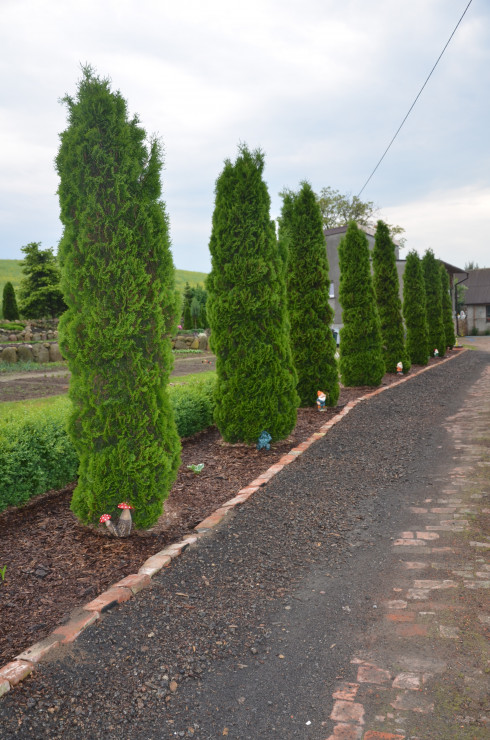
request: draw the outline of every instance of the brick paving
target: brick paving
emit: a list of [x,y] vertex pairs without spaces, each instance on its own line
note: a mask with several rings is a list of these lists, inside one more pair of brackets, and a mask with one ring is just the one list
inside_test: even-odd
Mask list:
[[[472,389],[472,404],[447,419],[446,428],[458,453],[458,461],[449,473],[450,484],[425,500],[426,506],[412,506],[413,529],[400,532],[393,543],[393,554],[399,554],[378,618],[369,635],[370,650],[351,657],[351,683],[340,682],[333,692],[330,718],[336,722],[327,740],[429,740],[443,740],[438,721],[432,721],[441,693],[443,678],[455,663],[463,668],[465,685],[469,687],[487,682],[480,666],[472,660],[464,661],[451,647],[451,643],[463,643],[466,627],[457,619],[463,608],[465,589],[481,592],[481,602],[489,606],[490,568],[488,553],[490,537],[485,536],[478,540],[468,539],[473,523],[490,511],[484,505],[484,498],[490,494],[490,480],[481,472],[489,463],[490,367]],[[458,718],[455,713],[452,719],[455,726],[447,730],[447,737],[481,738],[483,734],[462,734],[465,726],[477,721],[483,728],[489,721],[487,714]],[[481,638],[490,623],[490,616],[485,613],[479,615]],[[421,736],[411,733],[414,726],[423,728]]]

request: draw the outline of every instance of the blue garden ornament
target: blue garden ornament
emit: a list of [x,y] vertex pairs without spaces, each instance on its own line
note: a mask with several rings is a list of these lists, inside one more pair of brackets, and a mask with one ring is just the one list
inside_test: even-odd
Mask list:
[[266,431],[262,431],[258,439],[258,442],[256,446],[257,450],[265,449],[268,450],[270,449],[270,442],[272,438],[270,434]]

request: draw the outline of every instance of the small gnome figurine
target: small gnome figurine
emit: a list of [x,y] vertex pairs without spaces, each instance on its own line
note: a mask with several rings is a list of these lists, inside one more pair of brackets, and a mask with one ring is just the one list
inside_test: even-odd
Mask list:
[[437,358],[439,355],[438,349],[437,348],[435,349],[434,350],[433,356]]
[[326,394],[322,391],[319,390],[317,393],[317,399],[316,403],[317,405],[318,411],[323,411],[325,408],[326,398]]
[[397,375],[403,375],[403,364],[400,360],[400,362],[398,362],[396,367]]

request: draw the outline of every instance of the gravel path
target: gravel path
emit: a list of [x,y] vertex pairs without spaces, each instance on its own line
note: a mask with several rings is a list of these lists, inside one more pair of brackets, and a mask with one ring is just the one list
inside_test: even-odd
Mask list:
[[180,737],[217,738],[224,735],[242,740],[274,737],[324,740],[332,726],[328,719],[335,683],[347,674],[351,653],[365,645],[365,636],[377,613],[377,597],[389,575],[393,540],[409,523],[409,506],[422,500],[452,459],[443,420],[464,404],[468,387],[478,379],[490,360],[482,352],[469,352],[361,404],[248,502],[224,525],[190,549],[154,579],[150,589],[108,614],[71,646],[60,648],[53,659],[1,700],[0,737],[5,738],[130,738],[140,740]]

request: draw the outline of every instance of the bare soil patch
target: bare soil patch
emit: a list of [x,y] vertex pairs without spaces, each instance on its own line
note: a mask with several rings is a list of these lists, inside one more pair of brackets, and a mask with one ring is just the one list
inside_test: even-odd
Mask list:
[[[0,402],[26,400],[64,394],[68,392],[70,374],[68,370],[60,369],[50,371],[48,364],[38,370],[21,373],[14,373],[4,376],[0,376]],[[216,364],[214,354],[207,352],[198,355],[178,356],[174,361],[174,367],[170,377],[190,375],[215,369]]]
[[[342,389],[338,406],[320,413],[314,408],[298,410],[298,423],[288,439],[275,444],[269,451],[258,451],[253,447],[224,444],[216,428],[212,427],[183,441],[182,463],[177,480],[165,505],[165,512],[151,531],[134,533],[130,538],[122,540],[110,538],[105,527],[90,529],[79,525],[69,507],[74,484],[60,491],[51,491],[35,499],[23,508],[7,510],[0,515],[0,567],[7,566],[4,581],[0,583],[0,665],[48,634],[76,608],[82,606],[110,585],[129,574],[137,571],[145,559],[192,530],[198,523],[269,467],[293,447],[306,439],[349,401],[374,389],[364,387]],[[194,373],[200,364],[202,369],[210,369],[195,357],[185,365]],[[187,465],[204,463],[204,470],[198,476],[187,469]],[[386,374],[382,386],[390,385],[398,380],[396,375]],[[410,375],[421,369],[414,366]],[[432,358],[431,364],[441,362]]]

